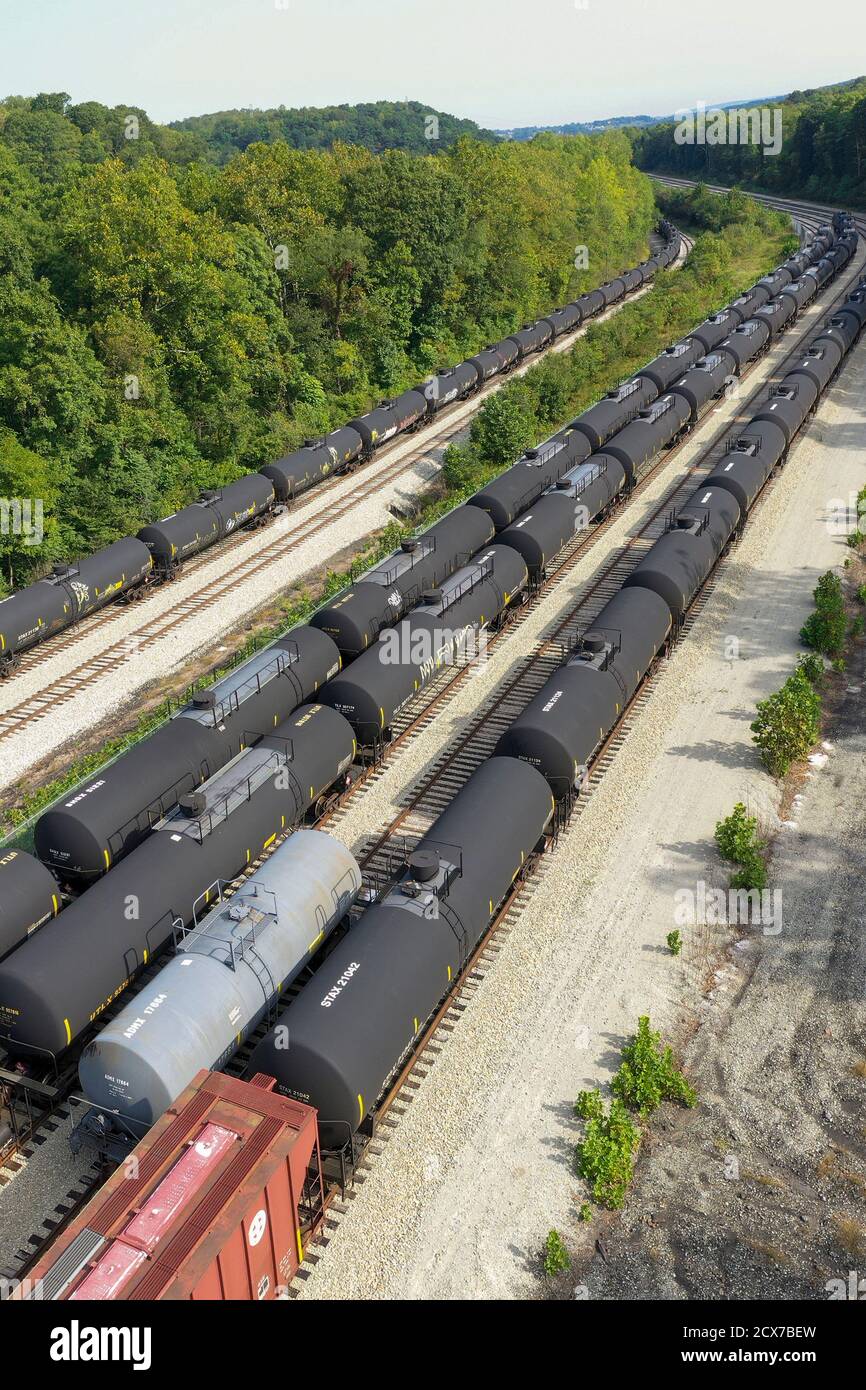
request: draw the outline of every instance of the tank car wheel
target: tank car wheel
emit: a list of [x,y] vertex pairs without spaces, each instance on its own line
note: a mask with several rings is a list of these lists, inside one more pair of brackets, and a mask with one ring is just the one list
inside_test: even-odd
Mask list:
[[0,664],[0,680],[4,680],[9,678],[21,667],[21,657],[17,652],[4,658]]

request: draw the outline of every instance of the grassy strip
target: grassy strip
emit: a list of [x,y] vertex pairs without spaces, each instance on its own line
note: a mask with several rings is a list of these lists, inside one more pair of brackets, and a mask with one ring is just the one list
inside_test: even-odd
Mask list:
[[[667,344],[679,339],[789,254],[796,242],[786,217],[761,209],[758,217],[747,216],[755,206],[744,199],[743,220],[727,222],[719,231],[700,232],[687,264],[676,274],[657,276],[652,292],[628,304],[609,320],[591,326],[576,351],[548,356],[487,400],[473,421],[468,444],[450,446],[446,452],[444,474],[452,502],[466,498],[531,445],[572,418],[640,368]],[[727,215],[724,208],[717,214],[720,222]]]

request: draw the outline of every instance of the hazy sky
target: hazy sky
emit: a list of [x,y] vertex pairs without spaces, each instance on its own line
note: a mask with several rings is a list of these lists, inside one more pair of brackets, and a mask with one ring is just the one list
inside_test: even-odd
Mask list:
[[408,97],[491,126],[551,124],[623,114],[666,114],[681,106],[763,96],[841,80],[866,71],[866,2],[851,0],[722,0],[721,4],[647,0],[0,0],[0,94],[64,90],[74,99],[141,106],[159,122],[226,108],[313,105]]

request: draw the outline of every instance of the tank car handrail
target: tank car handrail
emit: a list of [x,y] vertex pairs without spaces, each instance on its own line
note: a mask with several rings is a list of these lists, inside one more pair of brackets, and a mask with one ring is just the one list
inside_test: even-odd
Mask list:
[[608,460],[605,456],[602,460],[590,459],[577,467],[587,470],[578,482],[573,485],[575,489],[575,497],[580,496],[587,488],[607,471],[608,465]]
[[471,593],[483,582],[494,574],[495,562],[493,557],[486,557],[472,568],[454,588],[450,589],[445,588],[441,589],[441,613],[443,614],[457,602]]
[[[253,793],[283,766],[288,767],[293,758],[288,753],[272,750],[269,758],[251,773],[230,787],[209,807],[199,816],[194,817],[180,832],[203,843],[204,837],[213,832],[214,828],[233,813],[239,805],[252,799]],[[183,813],[167,818],[167,826],[173,820],[182,819]],[[291,745],[293,740],[281,737],[278,741]],[[268,735],[274,739],[278,736]]]

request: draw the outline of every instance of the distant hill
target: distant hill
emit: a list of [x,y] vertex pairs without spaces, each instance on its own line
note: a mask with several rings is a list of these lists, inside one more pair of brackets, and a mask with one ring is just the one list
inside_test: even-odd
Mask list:
[[[676,118],[674,112],[661,115],[616,116],[589,121],[542,126],[529,126],[495,130],[494,134],[502,139],[528,140],[540,133],[550,133],[566,135],[583,134],[594,134],[613,128],[631,128],[640,129],[672,123]],[[835,98],[860,95],[866,78],[858,77],[822,87],[796,90],[790,93],[709,103],[709,107],[716,110],[725,110],[742,107],[746,108],[776,104],[804,105],[817,101],[831,101]]]
[[191,117],[171,123],[171,129],[197,136],[206,146],[210,159],[223,165],[235,154],[255,142],[271,143],[280,139],[298,149],[326,149],[338,141],[363,146],[376,153],[395,148],[421,154],[451,146],[461,135],[470,135],[479,140],[492,141],[498,137],[469,119],[459,118],[416,101],[400,102],[380,101],[360,104],[319,107],[230,110]]
[[866,205],[866,76],[822,87],[794,91],[783,97],[764,98],[764,102],[739,102],[726,105],[748,106],[765,104],[782,109],[779,148],[765,151],[759,143],[681,144],[677,142],[673,116],[631,133],[635,163],[645,171],[665,173],[795,195],[862,208]]
[[[527,140],[540,133],[550,133],[566,135],[583,134],[596,134],[610,129],[623,128],[635,128],[640,129],[672,122],[675,118],[674,113],[657,116],[643,115],[610,117],[589,122],[577,122],[553,126],[531,126],[505,130],[496,130],[495,134],[501,138],[519,140]],[[786,100],[778,96],[744,99],[720,103],[710,103],[715,110],[765,105]]]
[[609,129],[623,127],[646,127],[670,117],[654,117],[647,115],[629,116],[620,116],[588,122],[572,122],[559,125],[539,126],[530,126],[507,129],[497,129],[494,133],[501,138],[520,141],[530,140],[539,133],[550,133],[562,135],[595,134]]

